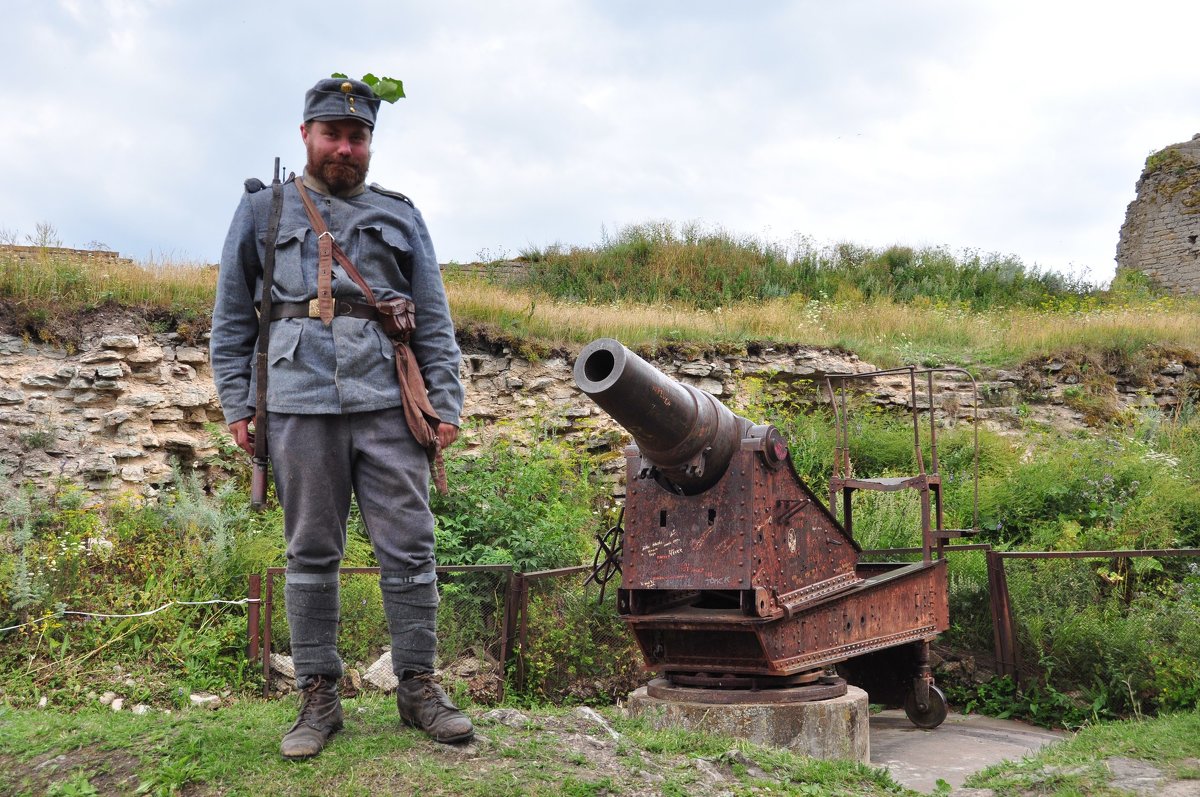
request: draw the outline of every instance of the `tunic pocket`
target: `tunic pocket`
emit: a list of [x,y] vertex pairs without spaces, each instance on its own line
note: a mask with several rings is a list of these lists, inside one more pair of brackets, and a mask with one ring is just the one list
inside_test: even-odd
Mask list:
[[388,360],[393,360],[395,356],[394,346],[391,340],[382,330],[378,324],[369,324],[368,327],[375,335],[378,341],[380,350],[384,358]]
[[276,297],[283,301],[303,301],[310,293],[309,285],[316,286],[316,263],[314,258],[307,274],[303,256],[303,246],[305,238],[311,231],[306,227],[289,230],[280,230],[276,240],[276,257],[274,280]]
[[404,236],[400,231],[375,225],[359,225],[358,258],[355,262],[374,289],[375,284],[366,272],[366,268],[380,276],[390,288],[401,293],[410,294],[413,268],[413,255],[411,247]]
[[269,365],[274,365],[284,361],[293,361],[304,326],[304,319],[284,319],[272,323],[268,354]]

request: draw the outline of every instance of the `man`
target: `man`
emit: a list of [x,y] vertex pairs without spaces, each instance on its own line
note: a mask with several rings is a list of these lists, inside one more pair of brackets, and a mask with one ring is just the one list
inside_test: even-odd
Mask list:
[[[367,85],[355,80],[325,79],[306,93],[300,134],[308,155],[303,177],[284,183],[276,241],[267,242],[273,192],[252,179],[234,216],[222,252],[211,340],[211,362],[225,417],[236,444],[252,454],[256,375],[252,369],[259,323],[256,313],[268,243],[275,244],[266,406],[276,492],[283,511],[287,561],[286,606],[301,703],[299,717],[283,739],[280,752],[288,759],[315,756],[344,721],[336,685],[344,669],[335,645],[339,618],[339,566],[344,550],[351,492],[356,498],[381,569],[381,586],[391,638],[393,668],[400,682],[396,699],[401,719],[444,743],[463,742],[473,737],[472,722],[451,703],[433,677],[438,596],[435,574],[433,520],[428,501],[429,458],[406,424],[393,345],[352,274],[319,249],[326,236],[341,247],[379,304],[407,295],[415,306],[415,327],[409,343],[437,416],[436,438],[444,449],[456,440],[463,395],[458,373],[460,358],[437,260],[422,216],[405,196],[365,183],[379,101]],[[328,231],[318,233],[300,195],[306,191]],[[333,295],[322,311],[315,299],[321,287]]]

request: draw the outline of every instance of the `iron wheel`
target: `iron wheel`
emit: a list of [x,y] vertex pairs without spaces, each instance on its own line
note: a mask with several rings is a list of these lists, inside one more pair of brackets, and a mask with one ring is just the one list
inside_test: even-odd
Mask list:
[[916,690],[909,690],[906,696],[904,704],[904,710],[909,720],[918,727],[925,729],[933,729],[939,726],[946,718],[948,709],[945,695],[939,687],[931,684],[928,689],[928,705],[923,708],[917,705]]

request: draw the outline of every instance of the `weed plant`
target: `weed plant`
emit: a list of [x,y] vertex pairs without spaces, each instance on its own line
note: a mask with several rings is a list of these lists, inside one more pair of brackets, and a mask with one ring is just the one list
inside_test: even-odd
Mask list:
[[588,454],[532,429],[533,440],[518,442],[526,433],[511,436],[476,430],[485,442],[478,448],[447,460],[447,474],[453,488],[448,495],[434,495],[438,557],[441,564],[510,564],[520,573],[581,564],[592,553],[592,538],[601,525],[599,515],[603,502],[603,491],[589,476],[593,467]]
[[614,600],[599,602],[595,590],[575,589],[560,582],[546,581],[531,596],[527,615],[528,633],[524,659],[526,688],[521,694],[522,699],[535,703],[556,703],[608,705],[626,696],[645,681],[641,652],[616,613]]

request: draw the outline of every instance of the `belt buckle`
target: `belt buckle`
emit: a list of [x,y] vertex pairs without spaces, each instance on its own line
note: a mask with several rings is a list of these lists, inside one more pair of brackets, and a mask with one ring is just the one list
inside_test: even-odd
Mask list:
[[319,305],[319,300],[315,298],[309,300],[308,305],[307,317],[315,319],[320,318]]

